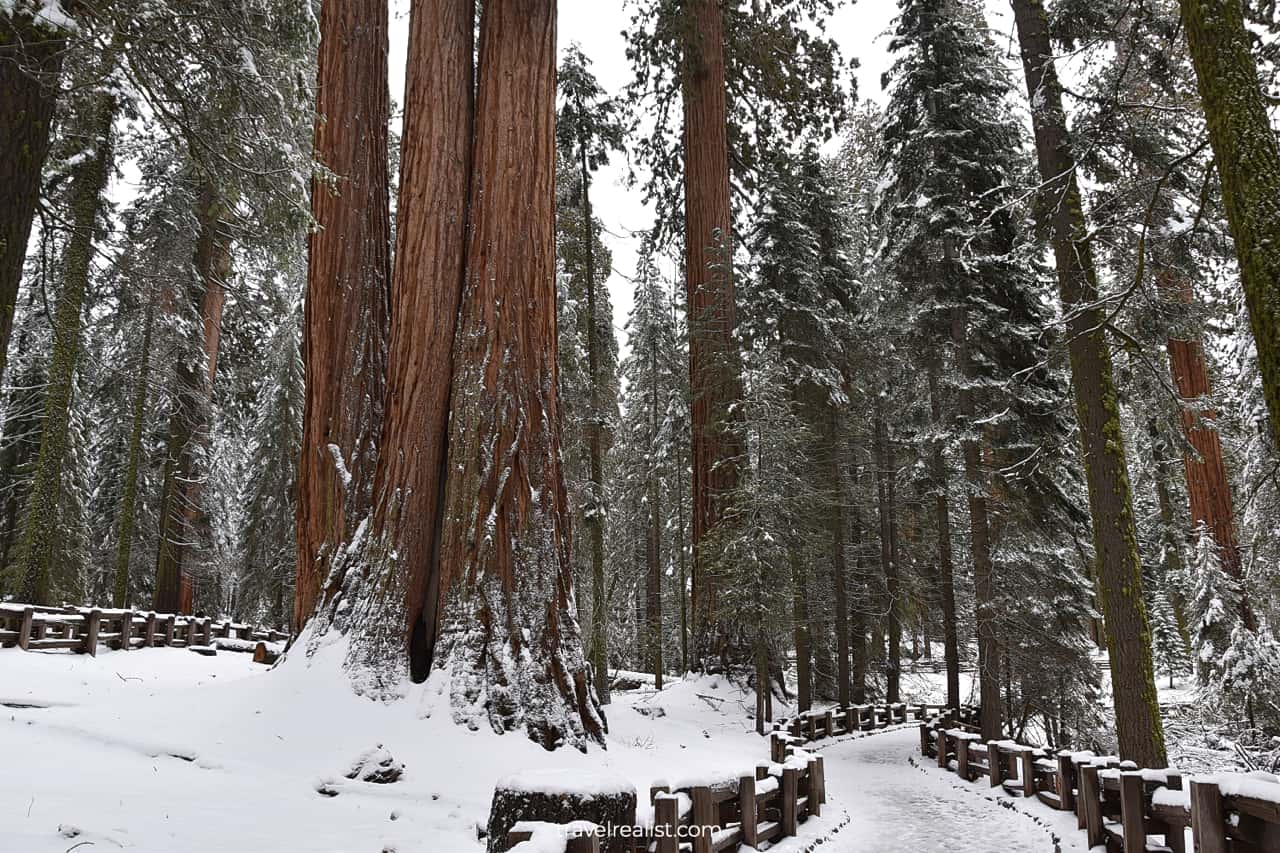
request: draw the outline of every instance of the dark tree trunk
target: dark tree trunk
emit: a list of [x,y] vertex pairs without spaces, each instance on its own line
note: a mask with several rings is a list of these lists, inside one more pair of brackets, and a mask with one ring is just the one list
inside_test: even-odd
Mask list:
[[844,482],[844,466],[839,462],[840,450],[838,415],[833,411],[830,418],[830,439],[827,446],[832,456],[832,504],[830,512],[830,524],[834,594],[833,598],[837,664],[836,669],[837,688],[836,697],[840,706],[847,706],[850,701],[850,667],[849,662],[850,648],[844,506],[845,497]]
[[[603,446],[602,435],[604,419],[601,409],[601,386],[594,247],[595,234],[590,196],[590,176],[587,157],[587,139],[579,138],[579,158],[582,214],[585,232],[585,263],[588,322],[587,327],[587,346],[589,381],[589,401],[588,446],[590,489],[590,513],[587,520],[591,565],[592,588],[591,651],[598,696],[602,705],[609,704],[607,609],[604,570],[604,525]],[[652,598],[661,594],[657,579],[650,579],[647,593],[650,631],[657,616]],[[660,648],[655,646],[651,652],[651,662],[656,667],[660,666]],[[650,633],[651,643],[660,643],[658,634]],[[657,572],[655,565],[650,563],[649,573]],[[583,107],[578,104],[579,115],[583,115]]]
[[[938,540],[938,580],[942,614],[946,673],[946,702],[949,707],[958,707],[960,703],[960,664],[954,581],[954,569],[951,538],[951,526],[949,506],[949,478],[942,439],[933,442],[930,452],[930,474],[935,492],[935,522]],[[942,411],[938,383],[938,371],[936,367],[929,374],[931,414],[935,429],[942,433]],[[926,646],[926,656],[930,656],[930,650]]]
[[117,105],[114,95],[101,93],[93,97],[88,136],[82,158],[71,170],[70,211],[71,232],[64,247],[62,284],[53,320],[53,350],[50,358],[40,445],[25,512],[25,523],[19,555],[20,599],[36,605],[52,604],[51,574],[55,543],[60,535],[58,523],[61,483],[76,370],[81,347],[81,317],[94,255],[94,234],[114,159],[113,128]]
[[604,728],[571,602],[568,510],[561,465],[557,362],[554,218],[555,0],[486,0],[483,12],[465,279],[454,357],[453,393],[440,566],[439,639],[435,663],[453,673],[454,707],[472,709],[498,731],[520,728],[546,748],[601,740]]
[[65,38],[51,27],[36,25],[29,14],[0,12],[0,138],[3,142],[4,155],[0,157],[0,382],[4,377],[7,365],[7,354],[29,236],[39,200],[42,171],[49,149],[65,42]]
[[1167,763],[1149,640],[1150,634],[1142,589],[1142,575],[1116,388],[1102,310],[1098,304],[1097,276],[1075,170],[1075,163],[1042,0],[1012,0],[1032,115],[1036,154],[1043,185],[1037,213],[1053,247],[1061,299],[1067,319],[1068,350],[1090,500],[1101,602],[1105,620],[1121,757],[1157,769]]
[[732,272],[732,226],[729,177],[725,65],[722,9],[716,0],[692,0],[686,11],[683,82],[686,279],[689,309],[693,463],[693,626],[694,666],[702,666],[710,656],[727,657],[731,631],[718,612],[719,579],[714,555],[704,553],[703,544],[724,515],[725,503],[738,484],[738,464],[743,450],[731,424],[738,416],[742,391],[739,365],[734,338],[735,302]]
[[1280,147],[1265,103],[1240,0],[1181,0],[1182,17],[1207,121],[1208,132],[1222,186],[1223,201],[1238,258],[1275,445],[1280,447]]
[[134,391],[132,418],[128,449],[128,459],[122,491],[117,550],[113,590],[113,607],[124,608],[129,600],[129,573],[135,524],[143,434],[146,420],[148,391],[150,378],[151,353],[156,297],[151,293],[147,302],[136,387]]
[[886,662],[886,700],[891,703],[899,701],[901,650],[900,592],[896,548],[896,505],[895,485],[896,473],[892,447],[889,440],[887,424],[878,408],[875,419],[875,449],[877,476],[877,499],[880,527],[880,561],[886,589],[886,628],[888,644],[888,654]]
[[[649,520],[646,546],[647,590],[646,612],[648,632],[652,646],[652,665],[657,689],[661,690],[663,685],[662,575],[660,554],[661,546],[662,518],[660,510],[660,484],[657,472],[651,467],[649,474]],[[656,464],[658,457],[655,451],[658,439],[659,425],[658,399],[660,390],[657,386],[657,347],[654,339],[650,351],[650,375],[653,379],[650,391],[650,430],[651,466]],[[603,589],[603,568],[601,564],[601,586]],[[601,614],[602,631],[604,615]]]
[[198,546],[210,540],[209,524],[203,503],[203,456],[208,444],[212,413],[212,398],[221,338],[221,325],[231,267],[231,239],[225,219],[226,203],[211,184],[203,183],[196,197],[196,217],[199,227],[193,266],[198,276],[193,295],[198,302],[200,341],[192,356],[180,356],[177,374],[177,398],[171,420],[161,512],[161,524],[153,604],[155,611],[171,613],[191,613],[194,605],[195,581],[191,559]]
[[[313,613],[334,551],[349,542],[369,511],[385,393],[389,314],[390,244],[388,158],[388,16],[386,0],[354,0],[321,4],[314,157],[332,173],[332,180],[313,178],[311,208],[319,230],[310,233],[303,341],[306,392],[302,446],[298,472],[297,529],[297,569],[293,624],[301,627]],[[404,209],[401,216],[413,223],[416,211]],[[406,151],[415,146],[406,136]]]

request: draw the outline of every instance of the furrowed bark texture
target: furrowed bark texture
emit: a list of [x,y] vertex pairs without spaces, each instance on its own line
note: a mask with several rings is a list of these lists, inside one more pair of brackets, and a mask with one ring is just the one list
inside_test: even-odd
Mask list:
[[1222,188],[1223,200],[1241,271],[1241,278],[1255,341],[1265,400],[1270,414],[1273,440],[1280,447],[1280,148],[1264,101],[1240,0],[1181,0],[1182,15]]
[[738,483],[738,461],[743,452],[731,422],[741,416],[738,404],[742,396],[740,369],[734,340],[735,302],[731,265],[732,249],[724,46],[722,13],[717,0],[691,0],[687,17],[683,88],[686,230],[686,277],[690,324],[690,371],[692,387],[693,548],[694,552],[692,607],[694,666],[702,666],[710,656],[727,657],[731,628],[717,614],[718,579],[713,556],[703,553],[702,544],[724,515],[725,502]]
[[208,517],[204,510],[202,460],[208,445],[212,413],[212,398],[221,338],[221,326],[232,263],[230,234],[225,219],[226,203],[211,184],[203,183],[195,201],[199,231],[193,263],[198,277],[193,295],[198,301],[200,340],[191,355],[181,355],[177,372],[177,399],[171,421],[161,509],[161,524],[153,603],[155,611],[190,614],[194,608],[195,584],[192,556],[210,537]]
[[444,486],[454,336],[462,287],[467,218],[467,192],[472,160],[474,0],[450,0],[412,5],[395,267],[392,274],[390,336],[387,361],[386,398],[374,485],[371,531],[357,531],[332,579],[322,604],[327,620],[343,604],[337,627],[350,633],[347,666],[357,690],[371,697],[396,696],[406,679],[425,680],[430,670],[436,628],[441,497]]
[[1012,0],[1030,102],[1038,165],[1043,185],[1038,215],[1052,245],[1063,307],[1067,316],[1068,346],[1077,418],[1081,433],[1094,534],[1100,597],[1105,620],[1121,757],[1145,767],[1165,767],[1166,753],[1153,670],[1150,638],[1118,400],[1102,312],[1097,305],[1097,276],[1075,170],[1075,162],[1050,43],[1046,14],[1041,0]]
[[146,405],[151,363],[151,347],[155,310],[155,296],[150,296],[147,303],[137,382],[134,394],[127,467],[122,492],[116,562],[113,589],[113,608],[124,608],[128,602],[129,584],[129,571],[135,523],[142,441],[146,418]]
[[[1211,534],[1218,549],[1223,570],[1238,582],[1244,578],[1241,553],[1236,531],[1233,501],[1219,434],[1216,428],[1217,411],[1212,404],[1212,391],[1203,344],[1199,339],[1171,339],[1167,341],[1172,376],[1181,402],[1180,420],[1188,447],[1184,446],[1183,461],[1193,530],[1203,525]],[[1257,624],[1247,594],[1242,585],[1239,606],[1242,622],[1250,630],[1256,630]],[[1167,286],[1181,302],[1190,303],[1194,297],[1189,281],[1177,287]]]
[[560,416],[557,397],[555,253],[554,236],[555,0],[486,0],[483,11],[465,282],[456,341],[441,560],[440,635],[436,663],[450,673],[455,719],[474,727],[486,723],[496,731],[521,729],[547,749],[601,740],[604,728],[572,603],[568,510],[560,458]]
[[71,232],[65,245],[63,260],[64,274],[53,321],[53,351],[50,358],[41,440],[25,512],[26,519],[19,555],[19,576],[22,580],[21,600],[38,605],[52,604],[51,578],[54,543],[59,534],[58,510],[76,368],[81,348],[81,318],[94,252],[94,231],[113,162],[112,128],[117,106],[113,96],[102,94],[94,97],[90,139],[85,140],[84,156],[71,172]]
[[65,39],[51,28],[36,26],[30,15],[0,12],[0,140],[4,140],[4,156],[0,158],[0,381],[4,378],[7,362],[7,352],[29,236],[39,198],[42,169],[49,150]]
[[[305,406],[302,450],[298,470],[297,533],[298,552],[293,624],[300,626],[313,614],[333,553],[347,543],[370,508],[386,378],[390,272],[387,55],[387,0],[351,0],[322,4],[314,156],[333,174],[333,182],[313,178],[311,209],[318,228],[310,236],[304,324]],[[412,219],[416,211],[404,210],[402,216]]]

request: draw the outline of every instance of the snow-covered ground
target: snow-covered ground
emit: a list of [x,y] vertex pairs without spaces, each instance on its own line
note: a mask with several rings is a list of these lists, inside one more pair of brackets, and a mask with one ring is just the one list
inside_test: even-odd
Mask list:
[[[295,660],[273,670],[253,666],[248,656],[224,653],[208,659],[181,649],[159,648],[86,656],[0,650],[0,851],[60,853],[84,841],[101,850],[263,853],[389,851],[400,853],[470,853],[484,849],[477,832],[484,825],[495,780],[530,768],[566,768],[617,773],[634,781],[644,801],[651,783],[720,770],[736,774],[767,758],[767,742],[755,735],[746,714],[752,698],[722,680],[708,678],[675,683],[658,694],[649,689],[619,694],[610,709],[608,750],[546,752],[520,735],[472,732],[457,726],[441,708],[438,685],[428,682],[397,703],[379,704],[355,696],[329,660],[308,667]],[[344,778],[359,757],[379,744],[406,767],[401,782],[379,785]],[[844,811],[834,808],[778,850],[802,850],[842,822]]]
[[[322,649],[311,667],[295,659],[271,671],[236,653],[204,658],[182,649],[160,648],[89,656],[0,650],[0,851],[59,853],[85,841],[100,849],[256,853],[380,853],[477,853],[496,779],[537,767],[615,773],[634,781],[643,802],[650,784],[720,771],[733,776],[767,757],[767,743],[756,735],[748,715],[754,698],[720,678],[675,681],[658,694],[649,678],[639,690],[616,693],[608,712],[610,731],[607,750],[546,752],[521,736],[471,732],[452,723],[435,682],[415,687],[403,701],[382,705],[355,696],[326,655],[342,651]],[[881,850],[1023,852],[1084,849],[1073,818],[920,764],[916,728],[822,741],[830,799],[822,817],[803,826],[802,837],[773,848],[779,851],[804,851],[821,838],[832,853],[877,853]],[[406,769],[400,782],[381,785],[346,779],[355,761],[379,745]],[[939,701],[944,676],[928,672],[903,675],[905,701]]]

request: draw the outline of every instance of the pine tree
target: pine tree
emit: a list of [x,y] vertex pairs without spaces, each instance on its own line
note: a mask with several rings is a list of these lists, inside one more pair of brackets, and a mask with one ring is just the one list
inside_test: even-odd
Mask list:
[[577,181],[570,202],[578,202],[578,239],[572,242],[581,258],[562,249],[568,264],[580,260],[581,270],[566,269],[567,274],[582,280],[586,323],[585,350],[587,369],[587,400],[583,418],[589,475],[582,516],[588,534],[591,571],[590,657],[594,668],[597,691],[602,704],[609,703],[608,656],[604,554],[605,527],[607,514],[604,498],[603,471],[609,421],[616,417],[616,395],[611,378],[617,374],[617,356],[613,342],[610,305],[602,287],[611,272],[607,259],[597,252],[598,228],[592,209],[590,191],[592,173],[606,162],[610,152],[620,147],[623,130],[616,103],[606,97],[590,70],[590,63],[576,44],[569,48],[559,68],[558,83],[560,102],[556,129],[558,146],[565,161],[576,163]]
[[1170,688],[1174,688],[1174,678],[1191,670],[1191,662],[1170,601],[1163,588],[1157,586],[1152,593],[1149,605],[1152,621],[1152,633],[1153,653],[1158,673],[1168,675]]

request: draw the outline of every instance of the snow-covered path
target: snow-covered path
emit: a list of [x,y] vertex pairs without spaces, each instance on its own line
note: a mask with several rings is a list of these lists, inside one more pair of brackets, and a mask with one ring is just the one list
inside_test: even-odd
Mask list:
[[933,853],[1051,853],[1084,849],[1084,835],[1075,831],[1074,816],[1055,813],[1036,802],[1025,803],[994,792],[980,784],[966,784],[957,777],[933,767],[920,766],[918,730],[912,727],[836,744],[822,750],[830,804],[848,812],[849,821],[823,849],[839,853]]

